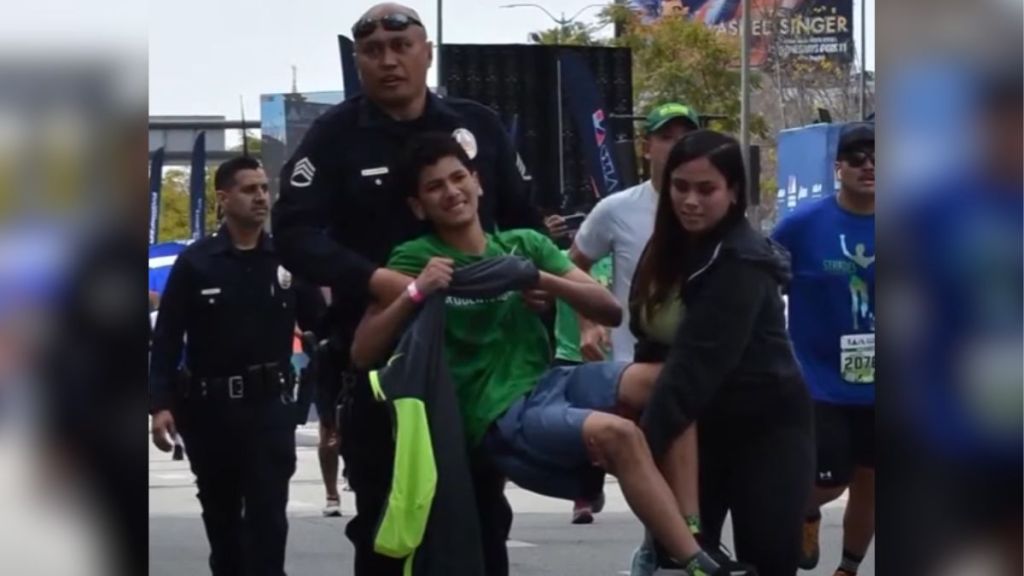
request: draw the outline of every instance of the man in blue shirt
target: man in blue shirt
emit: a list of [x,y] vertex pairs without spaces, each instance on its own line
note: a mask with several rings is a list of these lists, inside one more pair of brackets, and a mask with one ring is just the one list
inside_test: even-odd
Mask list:
[[808,511],[801,568],[810,570],[818,564],[819,548],[820,506],[838,498],[849,487],[850,496],[844,519],[843,558],[835,576],[854,576],[874,536],[875,398],[875,216],[875,181],[874,124],[853,122],[841,131],[836,164],[837,180],[842,184],[839,193],[798,209],[778,226],[773,237],[791,252],[794,277],[789,292],[789,329],[794,348],[815,403],[815,425],[818,448],[816,486]]

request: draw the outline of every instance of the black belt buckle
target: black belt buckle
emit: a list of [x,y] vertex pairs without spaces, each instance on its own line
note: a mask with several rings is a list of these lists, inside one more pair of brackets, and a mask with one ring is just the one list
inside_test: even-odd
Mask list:
[[227,379],[229,398],[236,400],[243,399],[245,395],[245,379],[241,376],[232,376]]

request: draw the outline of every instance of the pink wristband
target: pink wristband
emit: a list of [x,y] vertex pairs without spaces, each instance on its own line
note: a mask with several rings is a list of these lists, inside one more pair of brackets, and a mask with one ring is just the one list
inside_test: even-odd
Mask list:
[[413,302],[419,304],[426,298],[418,289],[414,281],[408,285],[406,290],[410,298]]

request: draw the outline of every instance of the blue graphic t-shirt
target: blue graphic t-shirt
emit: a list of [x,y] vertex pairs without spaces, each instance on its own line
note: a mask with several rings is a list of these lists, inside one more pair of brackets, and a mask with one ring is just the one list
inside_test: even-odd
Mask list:
[[1021,352],[1024,341],[1024,306],[1021,299],[1021,286],[1024,281],[1024,197],[1019,184],[998,183],[970,174],[948,181],[895,212],[900,234],[895,244],[898,269],[894,270],[895,296],[908,291],[893,310],[898,311],[913,303],[914,315],[892,321],[906,334],[894,339],[893,371],[899,382],[898,406],[924,433],[932,448],[948,456],[984,462],[1010,463],[1020,469],[1024,432],[1022,415]]
[[875,216],[855,215],[842,209],[834,195],[799,208],[779,224],[772,236],[792,254],[793,275],[788,298],[789,330],[796,354],[813,398],[818,401],[847,405],[866,405],[875,402]]

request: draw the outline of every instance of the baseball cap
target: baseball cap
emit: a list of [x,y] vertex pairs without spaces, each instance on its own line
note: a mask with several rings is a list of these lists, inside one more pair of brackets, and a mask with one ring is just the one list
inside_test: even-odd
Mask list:
[[838,146],[838,153],[841,154],[852,150],[864,145],[869,144],[873,145],[875,140],[875,129],[873,122],[852,122],[847,124],[841,128]]
[[645,128],[646,133],[652,133],[658,130],[674,119],[682,118],[690,121],[694,128],[700,127],[699,116],[693,108],[679,103],[665,103],[654,108],[647,117]]

